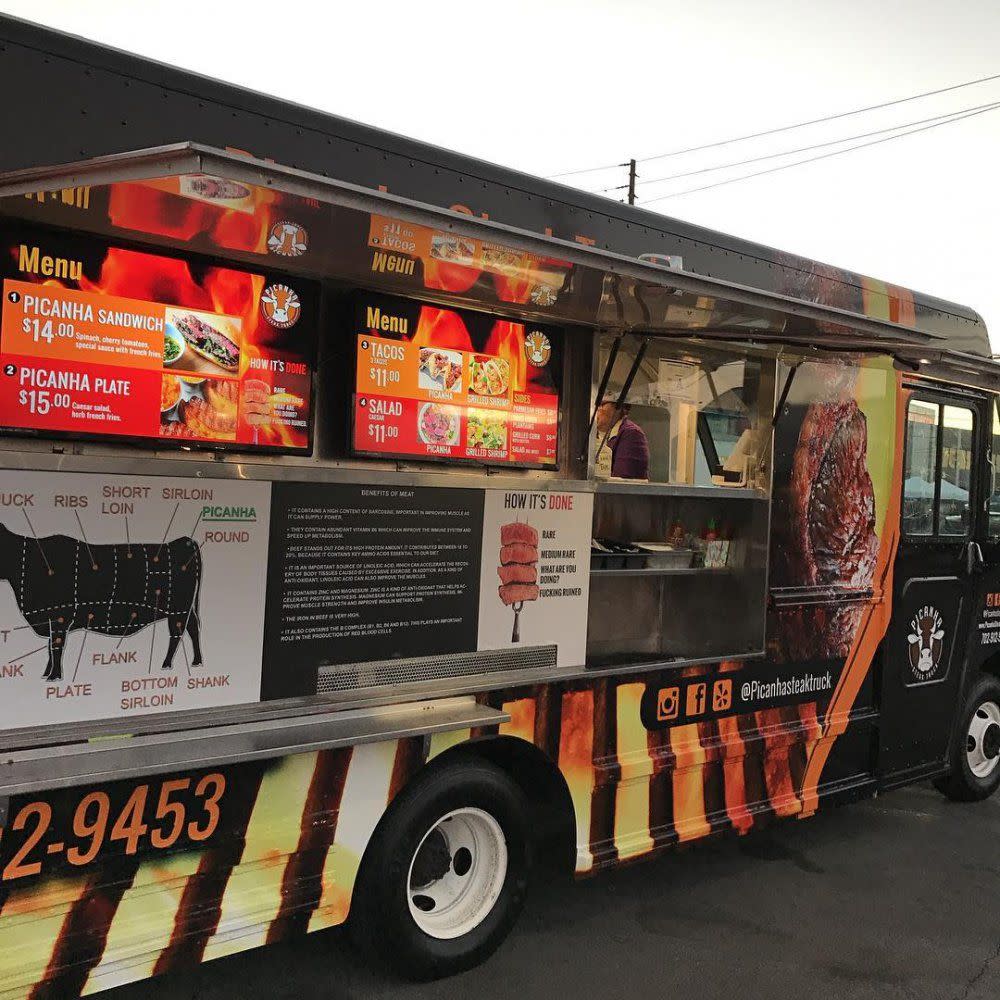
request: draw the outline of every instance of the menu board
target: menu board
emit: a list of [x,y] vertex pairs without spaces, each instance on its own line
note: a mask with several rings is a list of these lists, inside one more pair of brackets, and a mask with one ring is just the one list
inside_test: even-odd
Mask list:
[[138,251],[89,237],[26,228],[6,231],[2,238],[2,310],[0,314],[0,424],[9,429],[61,435],[133,438],[183,445],[291,451],[310,447],[316,295],[307,283],[240,270],[192,257],[178,258]]
[[353,422],[353,448],[356,453],[526,467],[555,467],[558,460],[559,380],[562,360],[561,334],[553,330],[465,310],[446,309],[413,301],[371,295],[360,298],[356,318],[356,371]]

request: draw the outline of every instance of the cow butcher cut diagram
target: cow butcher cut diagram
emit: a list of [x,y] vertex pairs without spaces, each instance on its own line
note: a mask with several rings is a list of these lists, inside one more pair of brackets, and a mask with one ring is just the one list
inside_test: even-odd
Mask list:
[[175,653],[186,630],[193,647],[193,667],[201,664],[199,601],[202,572],[201,551],[193,538],[185,536],[160,543],[91,544],[62,534],[38,538],[17,534],[0,523],[0,578],[9,583],[23,618],[38,636],[48,640],[48,661],[43,680],[56,681],[63,679],[62,660],[68,634],[80,630],[125,638],[161,621],[168,623],[169,643],[161,669],[172,670]]

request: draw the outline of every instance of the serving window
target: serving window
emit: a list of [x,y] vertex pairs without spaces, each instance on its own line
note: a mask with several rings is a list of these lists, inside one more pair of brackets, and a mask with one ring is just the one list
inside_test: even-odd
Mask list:
[[596,478],[647,481],[652,483],[764,488],[770,439],[770,409],[774,387],[772,362],[742,349],[680,346],[675,342],[634,336],[603,335],[598,342],[596,370],[598,374],[590,449],[590,466]]
[[[622,664],[676,662],[752,655],[763,650],[773,400],[775,396],[775,360],[765,354],[727,346],[691,345],[637,336],[602,335],[597,343],[589,466],[596,481],[591,566],[588,664],[597,667]],[[721,597],[740,613],[707,619],[702,611]]]

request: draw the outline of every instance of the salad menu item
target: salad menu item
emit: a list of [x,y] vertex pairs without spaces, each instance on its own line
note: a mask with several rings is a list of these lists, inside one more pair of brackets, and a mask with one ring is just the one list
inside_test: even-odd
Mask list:
[[454,408],[435,403],[426,403],[420,409],[419,413],[418,430],[421,440],[430,445],[451,446],[458,443],[459,427],[459,413]]
[[411,301],[372,295],[359,300],[353,446],[357,453],[540,467],[557,464],[560,342],[558,333],[469,311],[444,309]]
[[[0,422],[5,428],[60,434],[121,437],[276,450],[300,450],[310,446],[315,302],[308,285],[289,285],[262,275],[216,265],[190,256],[172,257],[126,249],[93,237],[14,226],[0,234],[0,277],[3,297],[0,329]],[[267,304],[276,299],[280,289],[281,313]]]

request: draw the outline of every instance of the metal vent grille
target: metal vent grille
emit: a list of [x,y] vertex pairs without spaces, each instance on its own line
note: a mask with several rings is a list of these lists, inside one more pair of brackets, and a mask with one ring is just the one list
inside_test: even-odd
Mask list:
[[557,659],[557,645],[532,647],[376,661],[322,667],[319,671],[317,693],[324,693],[373,688],[456,677],[539,670],[555,667]]

